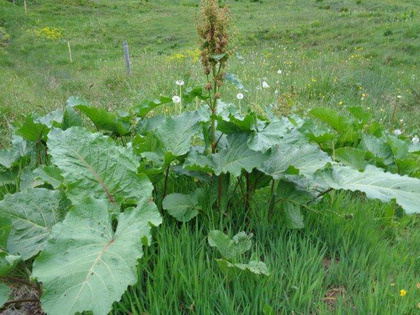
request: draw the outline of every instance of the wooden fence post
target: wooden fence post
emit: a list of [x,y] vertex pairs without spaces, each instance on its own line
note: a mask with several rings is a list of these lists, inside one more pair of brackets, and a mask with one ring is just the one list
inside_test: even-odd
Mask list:
[[131,65],[129,51],[128,45],[127,41],[124,41],[123,46],[124,44],[124,53],[126,65],[127,71],[127,75],[130,75],[131,73]]
[[72,53],[71,48],[70,42],[68,40],[67,42],[68,50],[70,62],[73,63]]

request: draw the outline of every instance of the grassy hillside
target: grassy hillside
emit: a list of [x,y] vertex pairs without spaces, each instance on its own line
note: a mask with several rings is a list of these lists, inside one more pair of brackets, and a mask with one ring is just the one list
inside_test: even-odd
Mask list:
[[[163,226],[154,231],[154,242],[138,265],[138,284],[130,288],[120,302],[114,304],[113,314],[388,314],[419,314],[420,307],[420,216],[404,216],[395,203],[386,204],[367,200],[362,194],[328,193],[324,201],[305,210],[305,228],[301,230],[286,229],[279,214],[268,217],[266,194],[257,195],[248,214],[237,204],[227,213],[215,213],[213,217],[201,216],[183,225],[166,215]],[[407,136],[420,135],[420,3],[416,0],[261,0],[225,0],[232,14],[231,41],[232,54],[228,71],[237,75],[247,90],[240,105],[260,111],[264,106],[275,104],[279,114],[297,113],[304,116],[311,107],[326,106],[341,109],[353,105],[361,105],[390,130],[399,129]],[[183,79],[187,86],[203,82],[195,24],[199,0],[28,0],[26,14],[22,0],[0,0],[0,148],[8,145],[10,129],[29,112],[42,114],[51,109],[63,106],[70,96],[82,97],[94,105],[111,110],[123,110],[144,100],[179,93],[175,80]],[[214,258],[221,258],[207,243],[208,232],[213,229],[222,230],[231,236],[242,230],[255,234],[252,255],[266,263],[272,274],[268,278],[242,275],[230,280],[219,268]],[[222,91],[223,100],[235,102],[239,90],[227,82]],[[126,75],[122,41],[128,41],[132,64],[132,75]],[[182,183],[175,181],[179,187],[169,187],[168,193],[184,190]],[[69,59],[68,43],[71,47],[73,63]]]
[[[420,5],[415,1],[290,1],[272,1],[253,2],[243,1],[226,1],[232,12],[232,47],[239,57],[231,59],[230,72],[237,74],[249,91],[244,100],[247,105],[258,107],[277,102],[286,113],[294,106],[298,109],[305,109],[313,105],[339,106],[363,104],[388,123],[394,106],[397,101],[398,119],[404,118],[412,131],[420,128],[418,110],[419,103],[420,47]],[[24,113],[43,110],[61,106],[70,95],[82,96],[96,105],[108,108],[124,108],[160,94],[169,94],[175,91],[173,81],[179,78],[201,81],[197,51],[197,40],[195,25],[198,1],[102,1],[98,0],[28,1],[26,15],[21,0],[16,0],[14,6],[10,1],[1,0],[0,5],[0,25],[4,34],[0,51],[0,104],[3,126]],[[133,76],[126,77],[122,43],[125,39],[130,44]],[[223,93],[226,100],[233,99],[236,91],[233,87]],[[69,62],[67,41],[71,44],[74,63]],[[271,85],[269,89],[259,90],[263,78]],[[404,97],[398,101],[397,95]]]

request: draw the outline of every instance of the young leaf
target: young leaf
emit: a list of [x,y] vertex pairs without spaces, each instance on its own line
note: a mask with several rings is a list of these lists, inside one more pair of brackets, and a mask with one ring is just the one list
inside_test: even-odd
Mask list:
[[84,199],[70,211],[63,222],[55,226],[45,248],[34,262],[33,277],[43,283],[43,295],[41,299],[43,308],[47,314],[71,315],[80,312],[91,310],[94,314],[105,315],[112,309],[112,303],[120,298],[129,285],[137,283],[137,260],[143,256],[142,243],[150,244],[150,225],[157,226],[161,224],[161,218],[154,203],[148,201],[147,197],[142,199],[136,208],[127,210],[118,216],[118,223],[114,232],[112,219],[108,210],[110,205],[107,201],[90,198]]
[[331,169],[328,169],[319,175],[319,179],[323,180],[326,184],[335,189],[340,189],[364,192],[368,198],[377,199],[387,202],[393,199],[408,213],[420,213],[420,179],[412,178],[386,172],[379,168],[369,165],[366,168],[364,172],[360,172],[350,167],[334,165]]
[[21,256],[14,255],[10,255],[6,252],[0,251],[0,277],[2,277],[8,275],[17,265],[22,259]]
[[49,153],[52,157],[53,163],[58,166],[62,173],[67,189],[67,196],[74,204],[88,196],[92,196],[99,199],[105,199],[114,204],[120,204],[126,199],[136,199],[140,196],[145,195],[150,196],[153,189],[152,185],[146,176],[141,174],[137,174],[138,161],[130,150],[116,145],[110,138],[98,133],[91,133],[84,129],[77,127],[73,127],[64,131],[57,129],[53,129],[48,136],[48,141]]
[[301,208],[300,206],[296,204],[292,204],[291,202],[285,202],[283,206],[283,210],[284,218],[286,222],[286,226],[291,229],[300,229],[304,228],[305,225],[303,216],[301,212]]
[[63,218],[63,214],[59,212],[60,192],[40,188],[38,189],[29,189],[25,191],[6,196],[0,203],[0,217],[10,219],[12,223],[12,228],[8,239],[7,248],[9,253],[17,255],[21,255],[24,260],[31,258],[43,249],[45,241],[49,235],[52,227]]
[[163,209],[167,210],[170,215],[174,217],[179,221],[183,222],[187,222],[196,216],[197,216],[201,207],[198,199],[200,192],[196,190],[196,192],[189,194],[185,194],[175,193],[167,195],[163,201],[162,205]]
[[280,179],[289,172],[291,167],[298,170],[300,174],[307,176],[311,176],[318,170],[324,167],[326,164],[331,162],[330,157],[317,146],[309,144],[305,144],[301,145],[282,145],[274,147],[269,158],[263,164],[259,169],[260,170],[276,179]]
[[219,250],[223,257],[227,259],[231,259],[235,258],[244,253],[250,249],[252,245],[252,240],[253,234],[248,235],[244,232],[240,232],[234,236],[232,240],[227,235],[220,231],[216,230],[211,230],[208,236],[208,242],[211,247],[215,247]]

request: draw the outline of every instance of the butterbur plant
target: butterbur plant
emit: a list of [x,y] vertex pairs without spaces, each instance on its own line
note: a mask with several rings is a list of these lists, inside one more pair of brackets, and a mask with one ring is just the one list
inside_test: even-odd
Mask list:
[[[113,113],[73,97],[62,107],[42,117],[30,114],[14,131],[10,148],[0,151],[0,303],[7,301],[17,277],[38,291],[42,308],[48,314],[73,314],[91,310],[95,314],[106,314],[111,311],[113,302],[119,300],[129,286],[138,283],[139,260],[143,255],[143,248],[151,243],[153,229],[158,227],[163,219],[217,226],[228,216],[235,221],[235,214],[231,209],[242,209],[245,218],[256,209],[269,215],[274,211],[281,213],[282,221],[270,223],[297,229],[305,227],[305,212],[332,190],[344,190],[362,192],[369,198],[395,203],[408,213],[420,213],[420,144],[410,137],[392,135],[380,124],[371,121],[361,107],[348,107],[350,115],[345,116],[331,109],[315,107],[308,118],[289,116],[279,117],[266,105],[264,117],[250,110],[244,115],[236,105],[221,101],[220,89],[224,79],[237,84],[239,89],[245,89],[236,76],[224,74],[228,57],[228,14],[213,0],[203,0],[198,31],[200,35],[205,81],[204,86],[187,87],[182,92],[182,103],[188,106],[198,99],[209,105],[182,112],[176,116],[158,115],[156,109],[172,102],[172,97],[162,96],[153,100],[145,100],[124,112]],[[241,272],[268,275],[267,266],[260,260],[245,257],[251,248],[251,235],[241,232],[232,238],[219,231],[211,231],[208,237],[209,245],[218,249],[223,257],[215,261],[227,273]],[[257,193],[268,202],[256,204],[254,197]]]

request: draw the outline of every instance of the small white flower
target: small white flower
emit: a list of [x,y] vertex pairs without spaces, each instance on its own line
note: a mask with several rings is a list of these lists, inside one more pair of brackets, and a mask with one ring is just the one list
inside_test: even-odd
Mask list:
[[419,137],[417,135],[412,138],[412,143],[414,144],[418,144],[420,141]]
[[182,86],[184,85],[184,81],[182,80],[177,80],[175,83],[177,84],[175,85]]
[[405,123],[404,122],[403,119],[400,119],[399,122],[401,124]]
[[175,95],[174,97],[173,95],[172,101],[176,104],[180,103],[181,102],[181,98],[179,96]]
[[402,99],[402,96],[401,95],[397,95],[397,99]]
[[276,96],[278,93],[279,95],[279,90],[277,88],[275,91]]
[[265,88],[269,88],[270,87],[266,81],[263,81],[262,83],[262,87]]
[[245,96],[241,93],[238,93],[236,97],[237,97],[238,100],[242,100],[244,97]]
[[277,70],[277,74],[281,75],[282,74],[282,70],[278,69],[280,70]]
[[402,134],[402,131],[399,129],[397,129],[393,131],[394,135],[398,136]]

